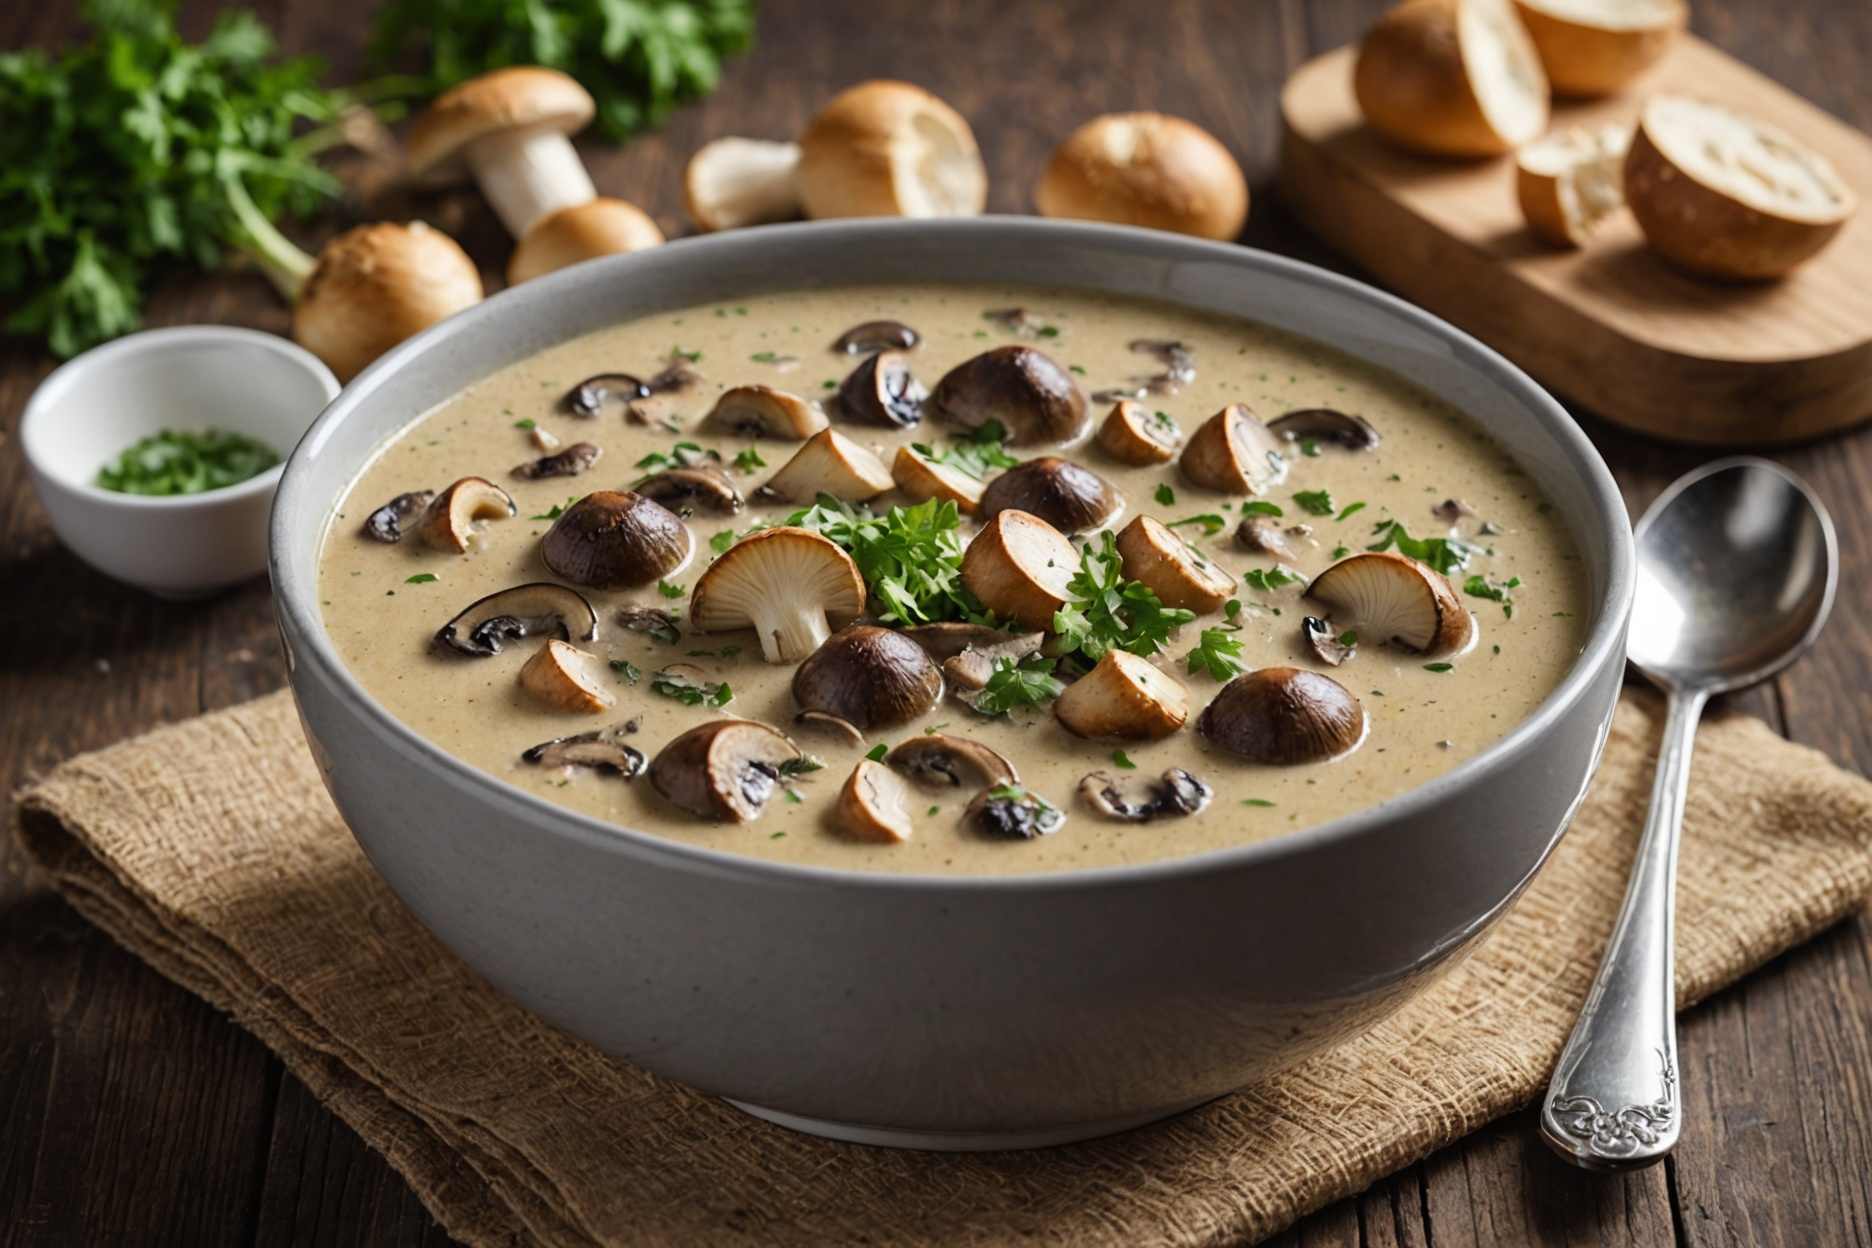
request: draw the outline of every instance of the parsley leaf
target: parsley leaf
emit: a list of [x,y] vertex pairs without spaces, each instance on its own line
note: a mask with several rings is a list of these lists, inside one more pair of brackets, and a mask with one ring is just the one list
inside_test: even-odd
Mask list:
[[651,678],[651,690],[689,706],[707,705],[716,708],[724,706],[733,699],[733,694],[727,682],[707,682],[672,668],[663,668],[654,673]]
[[1474,551],[1470,545],[1455,538],[1416,539],[1411,537],[1400,521],[1384,521],[1375,527],[1374,534],[1380,540],[1366,548],[1371,551],[1383,551],[1395,547],[1401,554],[1424,563],[1443,575],[1447,575],[1465,566]]
[[1261,500],[1248,500],[1241,505],[1240,510],[1243,515],[1263,515],[1273,517],[1280,517],[1284,515],[1284,511],[1279,505]]
[[1159,505],[1168,506],[1174,505],[1176,501],[1176,495],[1174,489],[1169,484],[1159,484],[1154,493],[1154,499]]
[[1357,512],[1366,508],[1367,503],[1363,501],[1356,501],[1343,508],[1336,517],[1336,522],[1342,522]]
[[959,533],[959,510],[953,501],[931,499],[909,507],[896,506],[880,517],[823,494],[813,506],[794,512],[781,523],[815,530],[848,551],[870,591],[873,610],[882,623],[903,626],[954,620],[991,622],[988,613],[962,584],[960,574],[963,546]]
[[1229,630],[1218,628],[1208,628],[1201,631],[1199,644],[1186,655],[1186,670],[1190,672],[1205,671],[1216,680],[1226,682],[1246,669],[1240,658],[1243,650],[1242,642],[1232,636]]
[[755,448],[749,447],[737,453],[732,462],[734,469],[744,474],[751,474],[757,470],[766,467],[766,462]]
[[406,578],[405,584],[424,584],[437,582],[439,578],[436,574],[424,572],[412,575]]
[[1052,631],[1060,635],[1062,648],[1095,663],[1110,649],[1123,649],[1147,658],[1163,649],[1172,631],[1196,618],[1191,610],[1165,607],[1155,593],[1139,582],[1125,580],[1114,536],[1107,530],[1101,533],[1097,545],[1089,541],[1081,551],[1081,566],[1068,583],[1069,602],[1055,613]]
[[1135,770],[1137,765],[1121,748],[1112,752],[1112,760],[1115,766],[1121,769],[1128,770]]
[[102,489],[138,495],[167,496],[194,494],[224,488],[252,478],[280,462],[280,456],[271,447],[243,435],[211,428],[198,432],[164,430],[135,442],[114,461],[106,464],[98,473],[97,483]]
[[726,552],[736,542],[736,535],[733,529],[719,531],[708,540],[712,552],[718,555]]
[[1293,495],[1295,503],[1310,514],[1318,516],[1332,515],[1335,510],[1335,505],[1329,492],[1324,490],[1302,491]]
[[637,683],[642,675],[641,669],[636,665],[628,660],[610,660],[609,664],[610,668],[628,683],[633,684]]
[[1479,574],[1469,576],[1464,583],[1464,591],[1467,595],[1496,602],[1502,606],[1505,618],[1513,618],[1513,602],[1511,591],[1521,586],[1520,577],[1513,577],[1504,582],[1496,583]]
[[1212,537],[1224,527],[1226,522],[1223,516],[1211,512],[1187,517],[1167,523],[1166,527],[1173,529],[1186,526],[1201,526],[1204,537]]
[[1276,590],[1288,585],[1300,582],[1302,578],[1281,566],[1277,565],[1266,569],[1253,569],[1243,574],[1243,581],[1251,588],[1264,592]]
[[680,584],[670,582],[666,580],[659,580],[657,588],[660,594],[667,599],[677,599],[683,597],[686,592],[685,588]]
[[1017,706],[1041,704],[1058,697],[1066,686],[1052,675],[1053,660],[1037,655],[1030,655],[1018,662],[1006,657],[996,659],[993,672],[986,685],[971,701],[975,709],[986,715],[1004,715]]

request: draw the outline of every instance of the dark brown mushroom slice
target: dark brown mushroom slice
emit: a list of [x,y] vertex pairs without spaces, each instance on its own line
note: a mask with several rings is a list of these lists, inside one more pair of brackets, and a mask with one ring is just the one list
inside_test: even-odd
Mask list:
[[1253,552],[1268,555],[1284,562],[1297,565],[1299,561],[1297,553],[1290,542],[1288,533],[1273,519],[1263,516],[1250,516],[1242,520],[1235,530],[1236,545]]
[[1291,765],[1321,761],[1343,754],[1357,745],[1365,733],[1365,715],[1358,699],[1334,679],[1319,673],[1279,665],[1242,674],[1223,687],[1199,716],[1197,730],[1202,736],[1225,751],[1251,762],[1270,765]]
[[459,479],[435,495],[426,506],[417,526],[417,531],[427,545],[439,550],[466,554],[475,542],[479,522],[505,519],[517,515],[517,504],[505,490],[484,478],[471,476]]
[[913,427],[921,421],[928,392],[913,373],[907,356],[899,350],[883,350],[864,360],[842,382],[837,393],[839,412],[848,420],[897,429]]
[[667,469],[638,480],[633,486],[636,493],[678,513],[689,513],[699,509],[721,514],[737,514],[744,506],[744,498],[729,476],[719,468],[706,464]]
[[836,352],[849,355],[864,355],[887,350],[907,351],[915,348],[922,339],[915,329],[899,321],[887,319],[880,319],[861,323],[846,330],[834,343],[832,349]]
[[832,635],[797,667],[792,684],[793,697],[802,710],[823,712],[838,716],[864,732],[902,724],[928,711],[942,695],[942,677],[936,665],[919,644],[895,631],[877,626],[854,624]]
[[1350,660],[1356,653],[1356,635],[1349,632],[1338,633],[1330,621],[1318,617],[1308,616],[1303,619],[1303,634],[1314,654],[1327,666],[1338,667]]
[[561,397],[560,405],[575,416],[591,418],[599,414],[606,402],[613,398],[629,403],[661,394],[682,391],[700,377],[689,367],[687,359],[675,353],[663,368],[646,380],[630,372],[610,372],[595,374],[576,384]]
[[885,755],[883,762],[922,787],[933,790],[964,789],[976,790],[1019,783],[1019,777],[1012,763],[994,749],[970,739],[938,733],[926,733],[900,743]]
[[804,710],[795,715],[794,725],[803,730],[815,731],[839,738],[842,742],[854,747],[862,746],[865,740],[865,734],[851,721],[832,713],[814,710]]
[[1477,513],[1462,501],[1452,497],[1444,500],[1432,508],[1432,516],[1448,525],[1455,525],[1466,516],[1473,516]]
[[654,500],[630,491],[597,491],[578,500],[565,510],[541,539],[540,550],[545,563],[556,574],[577,584],[605,587],[624,587],[648,584],[667,575],[689,557],[694,540],[680,518]]
[[958,621],[948,621],[900,629],[902,635],[916,642],[935,660],[940,661],[954,657],[973,647],[997,644],[1011,636],[1006,631],[992,626]]
[[364,535],[379,542],[395,543],[401,540],[408,526],[422,515],[436,493],[431,490],[418,490],[400,494],[369,514],[363,526]]
[[523,479],[537,479],[575,476],[581,474],[597,462],[603,453],[601,448],[589,442],[576,442],[556,452],[516,466],[512,471],[513,476]]
[[1380,444],[1380,435],[1374,426],[1362,416],[1328,408],[1310,408],[1291,411],[1269,422],[1267,428],[1289,441],[1312,441],[1332,444],[1351,451],[1370,451]]
[[628,631],[643,633],[657,641],[673,644],[680,641],[682,636],[676,615],[665,609],[640,605],[628,605],[619,609],[616,615],[617,623]]
[[691,729],[670,741],[657,755],[649,767],[650,780],[658,793],[675,805],[704,819],[747,823],[758,817],[802,755],[798,747],[775,729],[751,720],[714,720]]
[[938,382],[928,404],[940,421],[972,430],[998,424],[1008,445],[1018,446],[1075,441],[1086,432],[1090,418],[1085,395],[1068,371],[1043,352],[1026,345],[1007,345],[986,351],[955,366]]
[[802,396],[764,384],[757,383],[733,387],[721,394],[702,423],[702,429],[739,436],[797,442],[810,437],[826,428],[828,423],[824,413]]
[[1061,532],[1069,534],[1100,526],[1117,513],[1123,503],[1119,494],[1107,481],[1091,470],[1058,456],[1042,456],[1027,460],[993,478],[983,493],[978,514],[984,521],[1005,510],[1019,510],[1041,518]]
[[617,725],[542,742],[524,751],[520,757],[525,763],[550,768],[569,766],[589,768],[628,781],[641,773],[647,763],[643,752],[626,743],[622,738],[636,732],[638,725],[635,719]]
[[1122,779],[1109,771],[1094,771],[1081,780],[1078,791],[1082,800],[1106,818],[1126,822],[1143,823],[1163,818],[1188,816],[1200,812],[1213,796],[1213,788],[1183,768],[1169,768],[1158,779],[1134,778]]
[[1194,381],[1196,373],[1193,351],[1183,342],[1175,340],[1141,338],[1132,340],[1126,345],[1130,351],[1154,356],[1163,367],[1160,373],[1145,382],[1149,394],[1176,394],[1182,386]]
[[498,654],[507,642],[524,638],[551,637],[568,641],[594,641],[598,632],[597,615],[590,602],[576,590],[551,582],[535,582],[507,588],[474,601],[436,632],[434,641],[451,651],[473,657],[487,657]]
[[1066,823],[1066,814],[1044,798],[1016,783],[997,785],[978,793],[965,810],[965,824],[981,835],[995,839],[1031,840],[1057,832]]
[[1001,308],[984,310],[982,314],[983,319],[996,325],[1005,332],[1024,337],[1034,337],[1039,333],[1040,323],[1033,319],[1023,306]]
[[979,690],[985,688],[1002,659],[1016,663],[1040,651],[1045,641],[1045,633],[1035,632],[1024,634],[999,633],[1000,640],[972,646],[942,662],[942,672],[948,684],[958,690]]

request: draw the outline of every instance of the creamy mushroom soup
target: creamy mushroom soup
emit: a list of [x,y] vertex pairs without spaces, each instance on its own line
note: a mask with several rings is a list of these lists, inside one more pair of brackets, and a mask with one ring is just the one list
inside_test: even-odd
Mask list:
[[1584,574],[1567,532],[1534,486],[1473,421],[1400,380],[1322,346],[1227,318],[1073,291],[933,286],[815,290],[688,309],[606,329],[495,373],[422,417],[382,449],[339,506],[324,545],[320,601],[334,643],[365,688],[413,730],[461,760],[564,807],[674,841],[768,859],[877,871],[995,875],[1172,858],[1262,840],[1372,806],[1444,773],[1504,735],[1558,684],[1582,648]]

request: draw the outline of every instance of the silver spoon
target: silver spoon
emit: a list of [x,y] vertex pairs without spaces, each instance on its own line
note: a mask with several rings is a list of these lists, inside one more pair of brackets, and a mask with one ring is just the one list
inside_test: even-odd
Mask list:
[[1836,587],[1838,556],[1833,524],[1825,508],[1801,479],[1772,462],[1742,456],[1713,462],[1677,480],[1652,505],[1636,527],[1637,582],[1627,650],[1634,665],[1668,694],[1669,706],[1647,818],[1623,905],[1586,1003],[1556,1067],[1541,1114],[1541,1135],[1564,1158],[1584,1168],[1618,1170],[1651,1164],[1675,1147],[1681,1124],[1674,1003],[1674,878],[1695,727],[1710,696],[1751,686],[1784,668],[1812,644],[1828,615]]

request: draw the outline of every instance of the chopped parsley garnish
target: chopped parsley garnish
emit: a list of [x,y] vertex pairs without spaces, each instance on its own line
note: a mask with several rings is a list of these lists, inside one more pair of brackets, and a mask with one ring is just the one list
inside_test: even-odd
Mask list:
[[1349,648],[1354,647],[1358,644],[1358,636],[1355,630],[1346,630],[1339,635],[1337,639],[1338,644]]
[[802,754],[799,758],[784,761],[779,764],[777,770],[779,776],[785,778],[793,778],[823,769],[826,765],[822,759],[810,754]]
[[1448,662],[1434,662],[1422,665],[1424,670],[1435,673],[1444,673],[1453,670],[1454,665]]
[[1231,636],[1230,631],[1219,628],[1208,628],[1201,631],[1199,644],[1186,655],[1186,670],[1190,672],[1204,671],[1214,679],[1225,682],[1244,671],[1245,666],[1240,659],[1243,648],[1242,642]]
[[756,449],[749,447],[737,453],[732,462],[734,469],[744,474],[751,474],[757,470],[766,467],[766,462]]
[[1240,804],[1245,807],[1258,808],[1272,808],[1276,803],[1265,799],[1251,798],[1249,799],[1243,799]]
[[1288,585],[1300,582],[1302,578],[1283,567],[1277,565],[1266,569],[1253,569],[1243,574],[1243,581],[1251,588],[1264,592],[1274,591]]
[[1324,490],[1296,492],[1293,496],[1295,503],[1303,510],[1312,515],[1321,516],[1331,515],[1335,510],[1335,505],[1329,492]]
[[532,520],[555,520],[562,516],[567,508],[576,501],[576,497],[571,497],[563,504],[555,504],[546,512],[533,515],[528,518]]
[[979,429],[955,435],[952,445],[939,449],[923,443],[912,443],[912,450],[926,461],[953,467],[978,481],[985,479],[991,469],[1016,467],[1021,461],[1003,449],[1004,430],[999,423],[990,421]]
[[743,650],[740,645],[731,643],[723,646],[718,649],[693,649],[687,652],[688,657],[731,658],[736,656]]
[[96,484],[104,489],[121,493],[151,496],[189,495],[229,487],[256,476],[281,462],[279,454],[263,443],[240,434],[213,429],[195,432],[164,430],[136,442],[99,470]]
[[882,623],[901,626],[956,620],[987,622],[987,612],[960,581],[963,544],[958,532],[959,510],[953,501],[931,499],[909,507],[896,506],[880,517],[823,494],[813,506],[790,514],[781,523],[815,530],[849,552],[870,590],[873,609]]
[[1351,553],[1350,548],[1343,545],[1339,545],[1334,547],[1330,557],[1336,560],[1340,559]]
[[878,743],[865,753],[865,758],[871,761],[882,761],[888,753],[888,746],[883,743]]
[[690,363],[699,362],[702,358],[701,350],[686,351],[679,346],[674,346],[671,353],[673,357],[679,357]]
[[1335,518],[1337,522],[1342,522],[1359,511],[1365,509],[1367,505],[1365,501],[1356,501],[1341,509]]
[[1168,523],[1166,527],[1173,529],[1188,526],[1200,526],[1205,537],[1215,536],[1227,523],[1222,515],[1211,513],[1205,513],[1187,517]]
[[651,689],[658,694],[671,698],[689,706],[707,705],[716,708],[724,706],[734,698],[729,683],[703,681],[665,667],[651,676]]
[[658,585],[659,593],[664,597],[670,599],[677,599],[683,597],[686,592],[685,588],[680,584],[670,582],[666,580],[659,580]]
[[1071,372],[1082,377],[1086,375],[1086,369],[1078,364],[1070,364],[1068,367]]
[[1168,506],[1174,505],[1176,501],[1176,495],[1174,489],[1169,484],[1159,484],[1154,493],[1155,500],[1159,505]]
[[1122,749],[1112,751],[1111,757],[1115,766],[1127,770],[1134,770],[1137,766]]
[[1505,618],[1513,618],[1513,600],[1510,592],[1522,585],[1519,577],[1512,577],[1504,582],[1496,583],[1481,575],[1470,575],[1464,583],[1464,591],[1467,595],[1496,602],[1502,606]]
[[753,353],[750,357],[752,362],[770,364],[775,363],[781,358],[771,349]]
[[633,684],[637,683],[641,677],[642,673],[640,668],[629,660],[610,660],[609,664],[610,668],[627,682]]
[[439,579],[436,574],[424,572],[412,575],[406,578],[405,584],[421,584],[434,583]]
[[1230,598],[1224,605],[1224,613],[1226,620],[1235,621],[1242,611],[1242,604],[1239,599]]
[[1242,504],[1240,509],[1243,515],[1261,515],[1273,517],[1280,517],[1284,515],[1284,511],[1279,505],[1261,500],[1249,500]]
[[536,427],[536,422],[531,418],[522,418],[513,423],[514,428],[525,431],[531,430]]
[[1191,610],[1165,607],[1154,592],[1139,582],[1125,580],[1114,537],[1108,529],[1100,534],[1098,544],[1089,542],[1082,548],[1080,567],[1068,583],[1069,602],[1054,614],[1053,628],[1066,652],[1077,652],[1093,663],[1115,647],[1147,658],[1163,649],[1173,631],[1196,618]]
[[1056,326],[1050,325],[1043,325],[1036,330],[1036,335],[1041,338],[1046,339],[1057,338],[1061,332]]
[[678,441],[669,452],[651,452],[637,461],[634,466],[639,469],[658,471],[673,468],[687,468],[705,460],[719,460],[719,454],[690,441]]
[[1321,452],[1318,441],[1310,438],[1300,439],[1299,445],[1302,455],[1309,458],[1318,457]]
[[720,531],[710,537],[709,542],[711,550],[718,555],[726,552],[736,541],[736,533],[732,529]]
[[1473,548],[1456,538],[1413,539],[1400,521],[1392,520],[1379,523],[1373,530],[1379,540],[1366,548],[1377,553],[1394,547],[1402,554],[1426,564],[1438,572],[1446,576],[1464,566],[1471,556]]
[[1065,685],[1052,675],[1053,660],[1037,655],[1030,655],[1018,662],[1006,657],[996,659],[993,672],[984,688],[971,700],[974,708],[986,715],[1004,715],[1017,706],[1041,704],[1058,697]]

